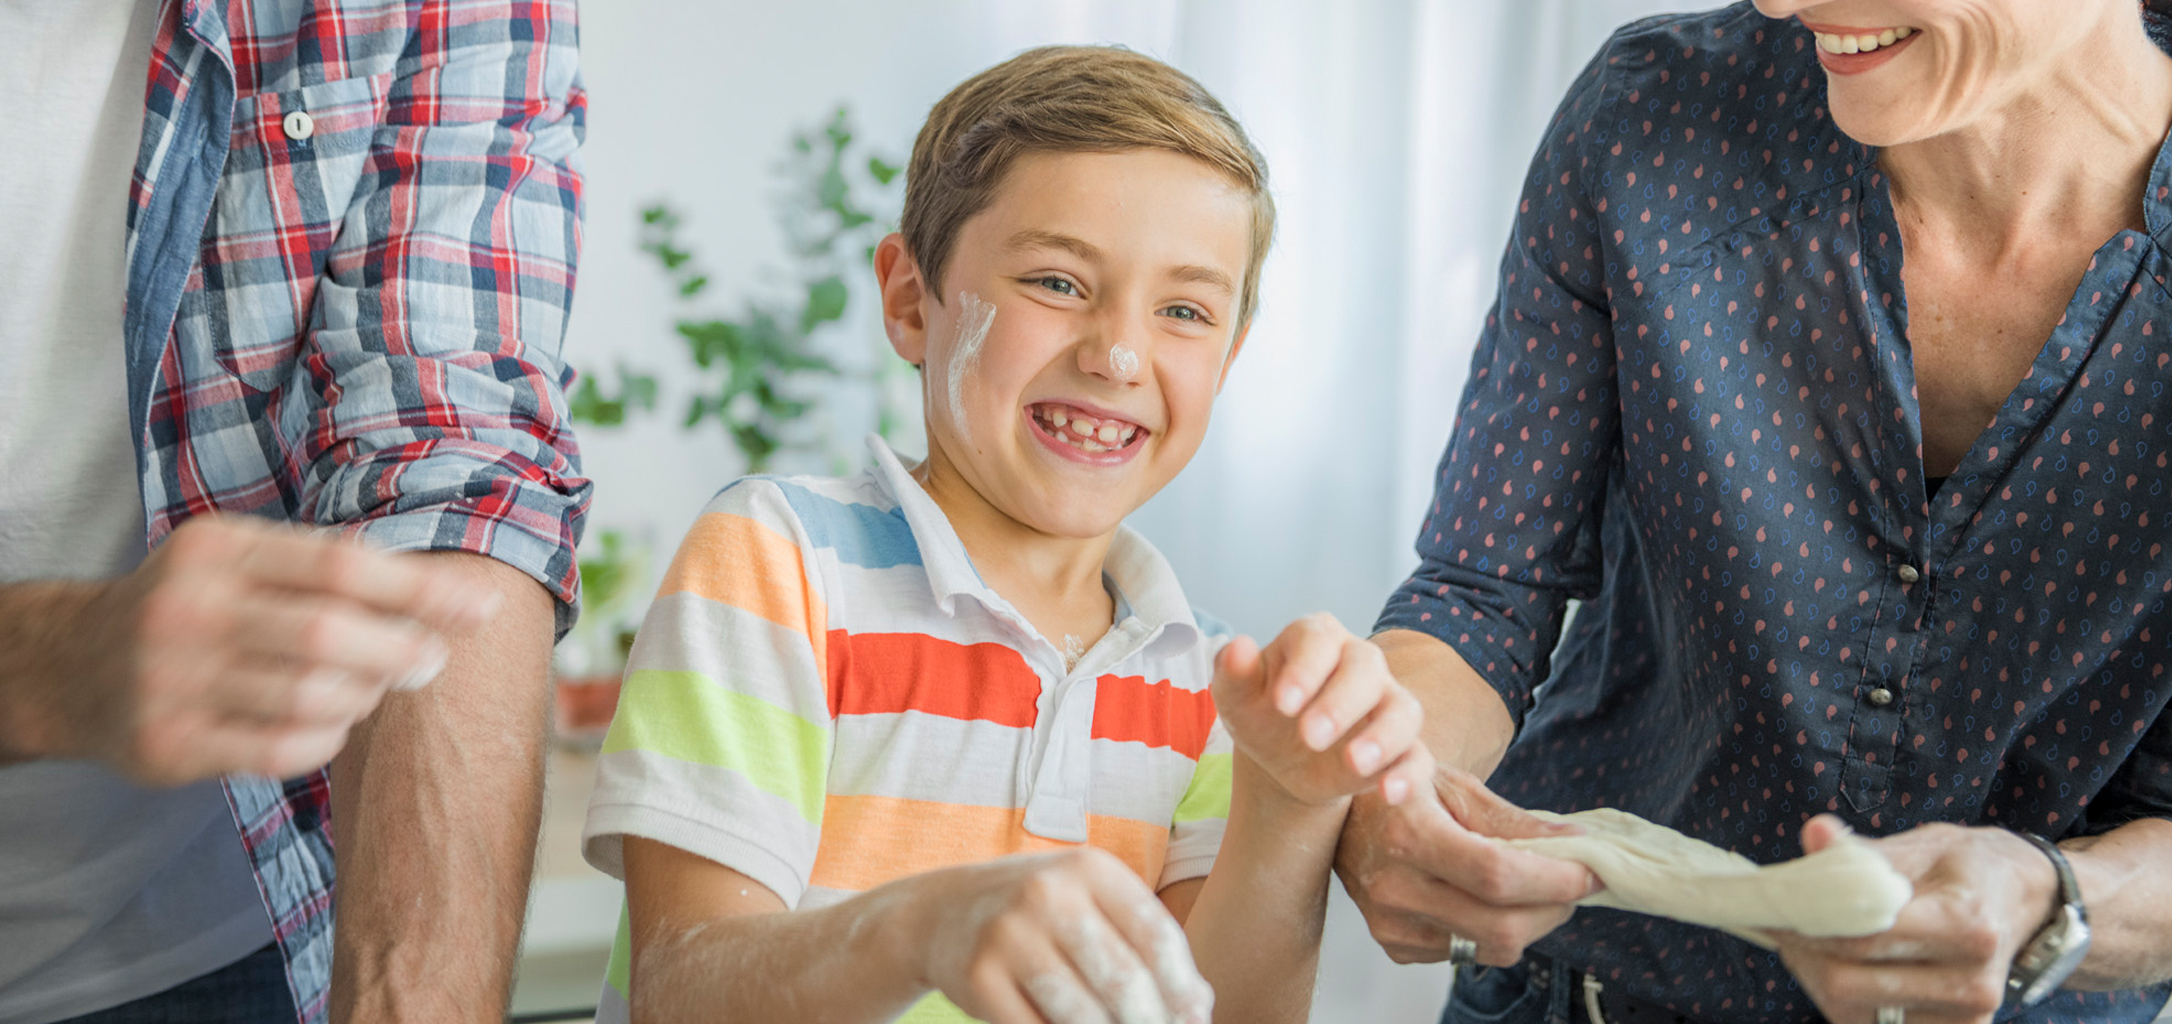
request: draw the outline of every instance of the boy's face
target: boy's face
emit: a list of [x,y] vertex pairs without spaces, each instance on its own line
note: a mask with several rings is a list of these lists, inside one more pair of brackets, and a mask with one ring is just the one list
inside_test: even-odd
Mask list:
[[[1199,448],[1222,377],[1242,341],[1235,329],[1250,241],[1250,198],[1209,166],[1173,152],[1140,150],[1116,153],[1037,153],[1017,160],[990,205],[966,221],[953,247],[939,304],[897,254],[884,261],[886,319],[899,354],[923,366],[931,468],[949,467],[998,512],[1044,534],[1081,538],[1104,535],[1171,480]],[[921,285],[916,301],[894,303],[898,265]]]

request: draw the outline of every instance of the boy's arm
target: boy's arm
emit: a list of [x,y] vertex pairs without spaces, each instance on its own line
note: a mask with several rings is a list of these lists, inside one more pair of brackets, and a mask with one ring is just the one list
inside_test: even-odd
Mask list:
[[783,899],[745,874],[663,843],[628,835],[623,841],[632,939],[631,1018],[641,1024],[702,1020],[876,1021],[894,1017],[925,993],[912,950],[912,929],[902,925],[913,896],[910,886],[887,887],[823,910],[789,914]]
[[1216,1020],[1230,1022],[1305,1021],[1309,1015],[1330,872],[1351,793],[1376,789],[1398,802],[1426,783],[1432,772],[1431,757],[1417,737],[1424,717],[1414,698],[1394,683],[1377,651],[1327,617],[1319,615],[1296,623],[1263,652],[1240,636],[1218,658],[1213,691],[1221,721],[1233,740],[1228,823],[1212,869],[1203,884],[1179,883],[1163,891],[1171,910],[1183,917],[1201,972],[1217,991]]
[[627,835],[623,840],[632,941],[631,1007],[636,1024],[793,1021],[811,1024],[853,1024],[890,1020],[931,991],[941,991],[968,1013],[995,1024],[1142,1024],[1171,1020],[1204,1024],[1212,998],[1185,955],[1183,936],[1138,878],[1112,856],[1092,848],[1014,857],[908,877],[819,910],[788,913],[780,897],[740,872],[662,843]]
[[1328,877],[1348,800],[1308,806],[1289,797],[1242,752],[1233,756],[1231,805],[1227,827],[1210,876],[1172,884],[1161,892],[1165,904],[1185,925],[1199,970],[1216,991],[1216,1021],[1274,1022],[1306,1020],[1311,1004],[1327,896]]

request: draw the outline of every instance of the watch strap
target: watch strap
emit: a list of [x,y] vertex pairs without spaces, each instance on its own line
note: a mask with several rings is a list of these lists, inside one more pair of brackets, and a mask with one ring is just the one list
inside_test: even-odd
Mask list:
[[2065,854],[2049,840],[2033,833],[2015,832],[2045,854],[2053,864],[2059,883],[2059,903],[2053,910],[2050,922],[2024,945],[2008,972],[2008,996],[2024,1006],[2034,1005],[2049,996],[2078,967],[2090,947],[2091,937],[2079,885]]
[[2060,903],[2081,909],[2083,905],[2081,890],[2070,863],[2058,846],[2041,835],[2028,832],[2018,832],[2020,836],[2034,845],[2050,859],[2055,869],[2060,889]]

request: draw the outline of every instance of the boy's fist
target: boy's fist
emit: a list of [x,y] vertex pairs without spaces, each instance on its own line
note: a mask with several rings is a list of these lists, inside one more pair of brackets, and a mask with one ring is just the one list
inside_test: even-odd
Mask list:
[[1293,798],[1308,805],[1329,803],[1377,786],[1386,802],[1394,805],[1430,783],[1435,765],[1419,738],[1424,715],[1420,703],[1394,680],[1378,647],[1349,632],[1331,614],[1319,613],[1291,623],[1264,651],[1246,636],[1233,639],[1218,655],[1212,688],[1215,702],[1235,746],[1264,770]]

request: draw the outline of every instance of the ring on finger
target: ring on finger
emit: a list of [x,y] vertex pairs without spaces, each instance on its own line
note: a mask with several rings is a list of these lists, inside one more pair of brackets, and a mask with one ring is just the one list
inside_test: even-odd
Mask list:
[[1905,1018],[1905,1009],[1897,1006],[1882,1006],[1876,1011],[1875,1024],[1904,1024]]
[[[1451,965],[1462,966],[1474,964],[1477,959],[1478,945],[1474,940],[1457,935],[1450,934],[1448,961]],[[1878,1024],[1889,1024],[1881,1018]],[[1899,1024],[1896,1020],[1890,1024]]]

